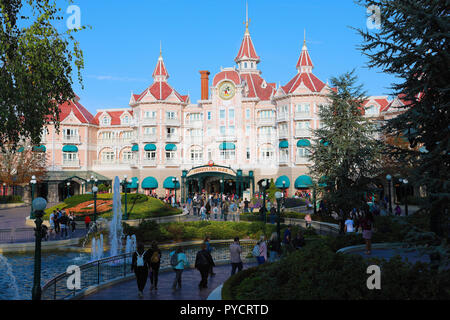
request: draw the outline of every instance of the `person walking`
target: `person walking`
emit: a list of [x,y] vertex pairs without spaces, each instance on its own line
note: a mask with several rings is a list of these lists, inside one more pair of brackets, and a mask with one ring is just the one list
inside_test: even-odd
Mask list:
[[161,255],[162,257],[161,251],[158,246],[156,241],[152,241],[151,246],[151,247],[148,251],[148,264],[150,267],[150,282],[151,284],[150,291],[154,290],[158,290],[158,279],[160,267]]
[[86,215],[84,220],[86,228],[86,230],[89,230],[89,228],[91,220],[89,216],[87,215]]
[[402,210],[398,204],[397,204],[395,208],[395,213],[397,216],[401,216],[402,212]]
[[243,264],[240,256],[242,252],[242,249],[239,242],[239,237],[235,237],[233,242],[230,246],[230,258],[232,267],[231,274],[232,275],[234,275],[237,268],[239,273],[243,268]]
[[224,221],[227,221],[228,211],[229,209],[228,202],[227,200],[223,202],[222,208],[222,212],[224,219]]
[[62,211],[62,215],[60,219],[61,237],[62,238],[67,238],[68,234],[67,230],[69,226],[69,219],[64,211],[63,213]]
[[[55,215],[56,211],[55,210],[50,214],[49,221],[49,226],[50,224],[49,233],[49,237],[50,239],[52,235],[54,230],[55,230]],[[56,235],[56,230],[55,232],[55,237]]]
[[312,221],[311,215],[308,212],[305,217],[306,227],[307,228],[311,227]]
[[292,226],[290,225],[288,225],[288,226],[284,233],[283,238],[283,243],[285,246],[289,246],[290,245],[292,240],[291,235]]
[[189,265],[189,263],[184,252],[182,247],[180,247],[170,253],[170,262],[172,267],[175,272],[175,278],[173,283],[172,288],[175,291],[177,288],[177,284],[180,290],[182,287],[182,274],[184,270],[185,267]]
[[353,233],[354,231],[354,222],[350,216],[348,216],[347,220],[345,222],[345,232],[348,233]]
[[281,254],[281,246],[278,240],[278,237],[277,232],[273,232],[271,236],[268,244],[269,256],[269,262],[273,262],[278,259],[278,258]]
[[197,252],[195,263],[195,268],[198,269],[201,275],[201,280],[199,284],[199,289],[207,288],[207,285],[208,275],[213,266],[215,266],[214,262],[210,253],[207,249],[207,245],[206,242],[201,245],[201,250]]
[[[204,241],[204,242],[206,245],[206,250],[211,254],[213,250],[213,246],[212,248],[210,241],[210,238],[211,237],[207,236]],[[210,275],[212,276],[216,275],[213,271],[213,266],[211,265],[209,272]],[[212,258],[212,255],[211,256]]]
[[147,281],[148,273],[148,265],[147,263],[148,259],[146,256],[146,252],[143,243],[139,243],[137,247],[137,251],[133,253],[132,260],[131,269],[135,274],[137,282],[138,294],[139,298],[143,298],[143,291],[145,287]]
[[373,213],[367,212],[363,219],[361,224],[362,230],[363,239],[365,240],[366,244],[366,254],[369,255],[371,254],[371,243],[373,224],[374,220],[372,214]]
[[214,220],[216,220],[217,222],[218,217],[219,209],[216,204],[215,206],[214,206],[212,211],[213,211]]
[[76,227],[75,217],[73,212],[70,212],[69,215],[69,222],[71,229],[72,235],[75,231]]
[[261,235],[260,239],[258,243],[259,249],[259,255],[257,258],[258,265],[260,265],[267,261],[267,246],[264,235]]
[[205,205],[206,213],[206,220],[210,221],[208,220],[210,220],[211,208],[211,203],[210,205],[211,199],[209,198],[206,203]]
[[202,221],[206,220],[207,216],[206,218],[206,211],[207,211],[205,206],[203,204],[200,210],[201,219]]
[[305,240],[303,235],[301,231],[299,230],[296,237],[292,242],[294,248],[297,249],[301,249],[305,244]]

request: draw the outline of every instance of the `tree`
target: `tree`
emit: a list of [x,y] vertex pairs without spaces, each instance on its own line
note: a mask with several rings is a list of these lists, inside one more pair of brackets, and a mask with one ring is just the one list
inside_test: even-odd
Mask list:
[[423,207],[430,215],[431,230],[440,236],[448,235],[448,207],[450,192],[450,166],[449,139],[450,135],[449,116],[450,93],[449,86],[450,73],[449,58],[450,11],[449,1],[437,0],[416,1],[412,0],[358,0],[362,6],[376,6],[380,9],[381,24],[379,32],[357,29],[364,42],[359,48],[369,59],[368,66],[380,68],[387,73],[395,75],[399,82],[392,84],[393,94],[402,95],[407,104],[407,110],[395,118],[389,120],[384,127],[387,135],[406,137],[409,143],[408,147],[395,146],[391,147],[391,153],[401,162],[414,164],[408,179],[416,185],[425,186],[427,193],[427,204]]
[[310,160],[314,164],[310,166],[311,172],[324,190],[323,198],[331,205],[343,210],[346,215],[354,207],[359,208],[365,205],[365,193],[371,191],[373,178],[379,174],[380,170],[381,144],[375,137],[376,125],[364,117],[362,105],[365,97],[361,86],[355,86],[357,79],[353,71],[336,78],[332,78],[331,83],[337,90],[331,90],[328,97],[332,104],[319,106],[319,115],[323,127],[313,130],[314,142],[310,148]]
[[2,152],[0,152],[0,180],[10,186],[25,186],[29,183],[33,175],[35,176],[38,181],[44,178],[46,171],[46,154],[39,149],[33,146],[28,142],[18,149],[11,147],[4,147]]
[[21,139],[30,139],[35,146],[40,143],[41,130],[45,124],[52,122],[59,128],[59,112],[58,105],[74,98],[71,75],[73,63],[78,70],[78,79],[81,83],[82,79],[80,71],[84,65],[82,52],[73,35],[76,29],[61,33],[51,24],[63,18],[59,10],[56,6],[56,0],[0,0],[0,143],[5,144],[16,146]]

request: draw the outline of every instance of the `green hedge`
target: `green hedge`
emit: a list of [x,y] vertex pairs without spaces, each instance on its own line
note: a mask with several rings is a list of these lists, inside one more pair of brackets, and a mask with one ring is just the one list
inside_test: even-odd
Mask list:
[[239,272],[229,278],[223,285],[221,293],[222,297],[222,300],[234,300],[235,294],[234,292],[233,294],[233,289],[238,285],[245,279],[251,276],[258,271],[257,267],[253,267],[253,268],[246,269]]
[[0,204],[15,203],[22,203],[22,197],[19,195],[8,195],[6,196],[0,196]]
[[[316,241],[282,259],[275,263],[267,263],[236,277],[231,277],[224,285],[225,290],[222,291],[224,299],[239,300],[380,300],[399,299],[403,300],[418,299],[450,299],[450,270],[441,273],[433,272],[427,264],[419,263],[412,265],[404,261],[398,256],[387,261],[383,260],[365,260],[358,255],[337,254],[321,241]],[[366,272],[367,266],[372,264],[378,264],[382,271],[382,281],[381,290],[368,290],[366,284],[368,276]]]

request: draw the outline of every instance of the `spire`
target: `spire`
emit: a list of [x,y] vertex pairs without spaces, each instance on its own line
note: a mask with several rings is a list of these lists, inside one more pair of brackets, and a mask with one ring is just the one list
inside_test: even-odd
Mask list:
[[162,46],[160,42],[160,54],[158,59],[157,64],[154,71],[152,76],[155,82],[156,81],[166,81],[169,77],[169,75],[165,66],[162,55]]
[[[250,34],[249,29],[249,24],[251,20],[248,17],[248,3],[246,3],[246,21],[244,22],[245,26],[245,30],[244,37],[239,50],[238,54],[235,59],[235,61],[239,66],[239,70],[246,69],[252,69],[256,70],[256,64],[260,62],[260,58],[257,54],[254,47]],[[246,63],[247,67],[244,67]]]
[[297,63],[296,69],[297,68],[299,72],[303,72],[310,73],[312,72],[313,66],[306,44],[306,30],[304,30],[304,39],[301,54]]

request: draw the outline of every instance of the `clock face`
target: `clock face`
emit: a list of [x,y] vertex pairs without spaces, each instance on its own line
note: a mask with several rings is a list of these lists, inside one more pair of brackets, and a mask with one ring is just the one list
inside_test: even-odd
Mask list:
[[219,88],[219,96],[224,100],[229,100],[233,98],[235,94],[235,88],[234,84],[228,81],[226,81],[222,83]]

